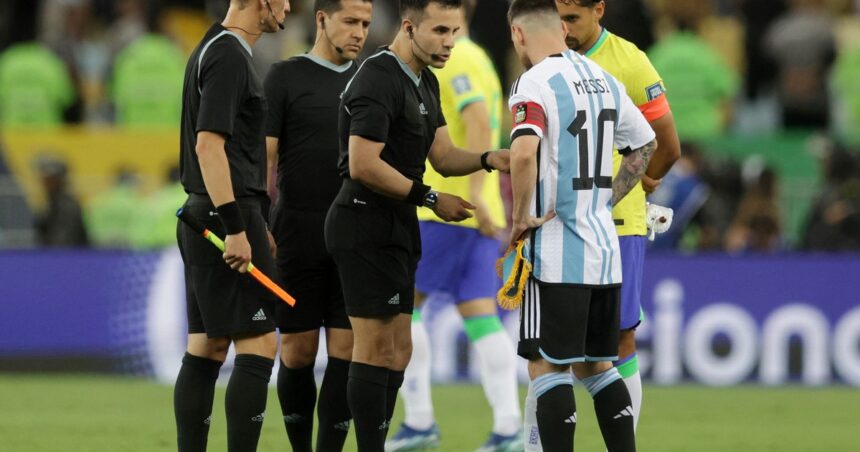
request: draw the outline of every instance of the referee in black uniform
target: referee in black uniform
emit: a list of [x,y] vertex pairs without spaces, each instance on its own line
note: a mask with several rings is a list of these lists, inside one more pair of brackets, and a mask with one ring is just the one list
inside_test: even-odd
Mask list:
[[234,344],[237,352],[225,399],[229,451],[255,451],[265,413],[267,389],[276,351],[273,297],[245,273],[252,256],[263,273],[274,274],[274,266],[264,216],[269,204],[266,189],[266,160],[264,130],[266,107],[262,84],[254,69],[251,48],[261,34],[275,32],[284,20],[289,4],[284,0],[232,0],[224,21],[211,27],[190,57],[184,80],[180,163],[181,181],[189,197],[183,208],[224,239],[226,248],[223,254],[184,224],[178,225],[177,236],[185,267],[188,326],[188,347],[175,385],[174,406],[180,451],[205,451],[211,417],[215,382],[230,345]]
[[279,195],[273,217],[272,230],[278,248],[276,261],[280,276],[287,290],[298,300],[294,309],[282,304],[277,309],[277,325],[281,334],[280,363],[277,388],[285,425],[293,451],[308,452],[312,451],[313,414],[317,399],[314,365],[319,345],[320,328],[325,327],[328,362],[319,393],[317,451],[333,452],[342,450],[349,428],[351,416],[346,400],[346,386],[353,345],[352,329],[345,311],[342,292],[336,266],[325,247],[323,230],[326,214],[341,185],[336,165],[339,145],[334,126],[337,122],[340,95],[359,66],[354,62],[365,43],[372,16],[372,0],[316,0],[314,5],[317,31],[315,44],[309,52],[274,65],[267,76],[265,86],[269,109],[266,131],[270,167],[277,166],[277,184]]
[[457,196],[436,192],[421,182],[427,158],[438,172],[447,176],[465,175],[484,169],[508,169],[508,152],[489,152],[479,155],[453,147],[440,106],[438,81],[427,66],[444,67],[454,45],[454,35],[460,24],[461,0],[400,0],[401,27],[391,46],[383,48],[365,61],[342,95],[340,113],[340,155],[337,166],[344,182],[328,213],[325,226],[326,245],[338,266],[346,307],[354,333],[353,361],[350,367],[347,396],[354,420],[359,451],[378,452],[382,450],[404,371],[411,355],[411,318],[413,307],[415,270],[421,254],[416,206],[431,207],[439,217],[447,221],[461,221],[471,216],[472,205]]

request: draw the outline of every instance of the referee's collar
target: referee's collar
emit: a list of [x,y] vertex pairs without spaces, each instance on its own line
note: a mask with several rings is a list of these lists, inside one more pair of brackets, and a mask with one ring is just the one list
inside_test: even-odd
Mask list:
[[407,64],[402,61],[395,53],[391,51],[389,47],[386,46],[382,48],[382,53],[391,55],[398,63],[403,71],[412,81],[417,87],[420,87],[421,78],[420,75],[416,75]]
[[345,72],[353,65],[353,61],[349,61],[341,65],[337,65],[325,59],[318,56],[307,53],[298,56],[306,58],[309,60],[319,65],[336,72],[341,73]]

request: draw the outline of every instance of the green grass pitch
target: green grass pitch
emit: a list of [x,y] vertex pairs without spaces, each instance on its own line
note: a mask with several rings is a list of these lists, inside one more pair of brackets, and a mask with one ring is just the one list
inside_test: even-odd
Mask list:
[[[709,388],[693,385],[672,387],[646,386],[645,412],[639,427],[639,451],[677,451],[857,451],[856,435],[860,402],[860,389],[841,386],[822,388],[744,386],[732,388]],[[60,451],[67,452],[113,451],[128,452],[175,451],[172,405],[172,388],[145,380],[118,377],[70,376],[0,375],[0,450],[12,452]],[[480,387],[475,385],[441,385],[434,387],[434,399],[443,442],[440,451],[473,451],[484,441],[491,427],[491,415]],[[604,451],[590,400],[580,386],[576,389],[579,419],[575,443],[577,451]],[[275,392],[272,388],[259,451],[289,451],[289,446],[282,425]],[[224,390],[222,386],[217,392],[209,445],[211,451],[226,451],[226,434],[223,406]],[[397,426],[403,414],[399,406],[393,425]],[[355,451],[354,440],[350,436],[346,450]]]

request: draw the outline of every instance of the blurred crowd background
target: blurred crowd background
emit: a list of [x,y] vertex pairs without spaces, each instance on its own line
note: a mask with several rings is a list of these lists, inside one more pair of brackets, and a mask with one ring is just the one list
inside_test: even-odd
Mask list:
[[[675,225],[651,245],[656,249],[692,252],[775,253],[793,250],[844,251],[860,249],[860,0],[608,0],[604,26],[645,50],[665,82],[683,148],[683,156],[650,200],[675,209]],[[211,23],[224,16],[229,0],[5,0],[0,3],[0,248],[81,247],[152,249],[175,245],[175,210],[185,199],[178,181],[178,129],[185,60]],[[506,86],[523,70],[512,54],[506,17],[507,0],[480,0],[471,30],[472,38],[488,50]],[[262,38],[253,52],[261,78],[272,63],[310,49],[314,36],[312,0],[292,0],[285,31]],[[399,25],[395,0],[375,0],[373,22],[365,54],[391,40]]]

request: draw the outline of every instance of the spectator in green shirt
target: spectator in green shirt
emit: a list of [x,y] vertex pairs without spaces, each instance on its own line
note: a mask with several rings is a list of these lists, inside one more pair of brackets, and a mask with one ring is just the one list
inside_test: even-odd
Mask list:
[[131,127],[166,127],[175,128],[180,119],[183,80],[186,60],[180,50],[169,40],[162,36],[151,34],[139,38],[119,53],[115,62],[113,77],[113,97],[116,107],[118,124]]
[[693,32],[691,27],[681,22],[679,29],[656,43],[647,54],[669,90],[667,94],[674,113],[678,134],[682,141],[695,141],[718,136],[724,131],[727,120],[729,103],[738,91],[738,76],[727,66],[713,49]]
[[60,125],[63,121],[63,111],[74,102],[76,95],[69,73],[61,59],[43,45],[32,42],[12,46],[0,55],[0,122],[7,127],[47,127]]

